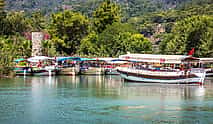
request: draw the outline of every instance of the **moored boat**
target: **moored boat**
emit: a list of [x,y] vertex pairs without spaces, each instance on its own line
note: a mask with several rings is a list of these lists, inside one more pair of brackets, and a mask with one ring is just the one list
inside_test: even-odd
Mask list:
[[73,76],[78,74],[80,70],[79,66],[78,65],[79,62],[78,62],[80,59],[80,57],[57,57],[56,60],[59,70],[57,74],[60,75]]
[[15,74],[18,76],[31,76],[32,74],[32,69],[29,65],[29,63],[26,59],[23,58],[15,60],[16,65],[14,69]]
[[128,62],[128,61],[117,58],[99,58],[99,60],[103,60],[105,62],[103,67],[104,69],[105,76],[106,75],[119,75],[119,73],[117,71],[116,67],[118,67],[122,65],[124,65],[130,62]]
[[129,81],[141,82],[152,83],[156,83],[175,84],[173,83],[180,84],[203,84],[205,77],[206,73],[204,69],[197,67],[198,68],[194,68],[199,65],[199,59],[194,57],[189,56],[173,55],[161,55],[141,54],[129,54],[121,56],[121,58],[125,58],[133,62],[132,66],[130,67],[118,67],[117,69],[123,79]]
[[34,56],[36,57],[32,57],[27,59],[30,63],[32,70],[33,75],[36,76],[51,76],[56,75],[57,70],[58,72],[57,65],[55,65],[55,59],[53,58],[48,57],[44,56]]
[[206,77],[213,77],[213,58],[199,58],[202,65],[206,72]]
[[78,74],[85,75],[102,75],[104,74],[104,70],[102,61],[99,60],[94,58],[81,58],[80,67],[80,73]]

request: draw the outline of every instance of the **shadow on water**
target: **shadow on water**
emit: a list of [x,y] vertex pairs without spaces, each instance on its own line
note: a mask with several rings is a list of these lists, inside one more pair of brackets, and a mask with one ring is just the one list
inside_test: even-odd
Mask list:
[[5,124],[18,122],[24,124],[30,123],[34,124],[47,123],[45,124],[78,123],[82,124],[89,123],[99,124],[120,123],[126,124],[135,123],[161,123],[165,124],[172,123],[185,123],[189,124],[200,123],[213,123],[212,119],[213,113],[213,80],[206,80],[204,86],[178,85],[147,84],[129,83],[124,83],[119,76],[112,76],[67,76],[45,77],[19,77],[12,79],[0,79],[0,120],[1,124]]

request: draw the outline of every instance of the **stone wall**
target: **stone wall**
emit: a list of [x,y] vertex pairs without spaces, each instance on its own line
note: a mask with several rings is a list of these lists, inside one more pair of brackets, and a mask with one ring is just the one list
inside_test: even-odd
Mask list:
[[42,54],[42,43],[44,36],[43,32],[32,32],[32,56],[41,56]]

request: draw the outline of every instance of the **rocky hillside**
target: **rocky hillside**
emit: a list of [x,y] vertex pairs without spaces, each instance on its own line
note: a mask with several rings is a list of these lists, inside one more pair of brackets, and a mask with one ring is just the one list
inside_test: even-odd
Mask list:
[[34,11],[39,10],[46,14],[49,13],[54,12],[59,10],[64,0],[5,0],[6,6],[6,10],[19,11],[31,12]]
[[[39,10],[46,14],[48,14],[57,11],[61,9],[71,9],[75,11],[79,11],[88,15],[91,15],[91,13],[97,6],[102,0],[5,0],[6,2],[6,9],[9,10],[14,10],[31,12],[37,10]],[[137,16],[144,13],[149,12],[157,11],[158,10],[174,8],[178,6],[183,3],[188,2],[193,0],[113,0],[118,3],[119,3],[129,16]],[[198,0],[201,1],[203,0]]]

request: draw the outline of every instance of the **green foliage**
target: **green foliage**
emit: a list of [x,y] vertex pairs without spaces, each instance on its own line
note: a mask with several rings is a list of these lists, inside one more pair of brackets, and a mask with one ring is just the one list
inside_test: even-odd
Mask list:
[[83,37],[87,35],[89,31],[89,27],[90,23],[88,19],[84,16],[79,13],[69,11],[65,11],[63,12],[62,12],[55,14],[52,15],[50,28],[49,32],[51,33],[52,37],[52,41],[54,41],[56,45],[57,50],[62,51],[68,54],[75,54],[80,45],[80,41],[81,41]]
[[182,20],[185,18],[198,15],[212,15],[213,5],[213,4],[202,4],[202,6],[195,5],[191,5],[190,7],[179,9],[173,9],[166,11],[162,11],[151,13],[147,13],[142,16],[133,17],[129,18],[128,23],[135,25],[136,28],[137,26],[137,30],[142,33],[146,36],[148,37],[155,34],[155,30],[157,25],[160,24],[165,28],[165,32],[167,33],[171,32],[172,26],[176,23],[174,22]]
[[33,31],[43,31],[47,26],[47,20],[44,16],[40,11],[35,11],[37,12],[33,12],[30,18],[27,19],[30,26],[30,30]]
[[133,17],[135,17],[143,15],[147,13],[153,12],[157,11],[161,9],[161,6],[159,2],[157,2],[150,0],[129,0],[125,3],[123,3],[123,10],[126,14],[125,13],[126,17],[125,15],[126,18]]
[[56,12],[61,9],[62,0],[4,0],[7,1],[8,5],[6,7],[7,10],[19,11],[23,11],[28,14],[30,14],[34,12],[35,11],[36,11],[40,10],[42,14],[48,15],[54,12]]
[[137,53],[151,53],[152,51],[152,43],[146,38],[141,34],[136,33],[136,34],[128,32],[122,32],[124,33],[119,33],[119,34],[116,38],[116,40],[118,44],[117,43],[117,48],[114,48],[115,56],[119,56],[120,55],[128,53],[126,52]]
[[88,36],[83,39],[82,38],[81,44],[78,50],[78,53],[81,55],[85,55],[89,56],[98,55],[99,51],[98,44],[98,35],[94,32],[90,32],[92,33],[88,34]]
[[2,24],[0,26],[1,26],[0,35],[11,35],[22,34],[22,33],[27,31],[28,28],[29,30],[29,26],[27,21],[23,12],[9,12],[9,14],[8,12],[6,16],[1,22]]
[[93,16],[94,20],[94,25],[96,28],[97,32],[101,33],[102,31],[106,29],[107,25],[110,25],[115,22],[120,22],[121,18],[121,14],[120,7],[116,4],[112,2],[110,1],[112,0],[105,0],[94,12]]
[[161,51],[164,52],[171,54],[176,54],[180,53],[181,54],[185,54],[190,50],[193,48],[195,48],[195,56],[200,57],[208,57],[213,56],[213,30],[213,17],[211,16],[194,16],[185,19],[176,23],[172,30],[171,34],[166,35],[164,40],[161,44]]
[[149,52],[150,53],[152,49],[152,44],[142,35],[137,33],[137,32],[131,25],[123,23],[116,22],[111,25],[108,25],[104,31],[102,33],[98,34],[94,32],[91,33],[81,41],[81,45],[78,52],[82,55],[92,56],[96,55],[97,56],[101,56],[105,57],[107,56],[111,57],[118,56],[122,54],[126,54],[128,51],[134,53],[134,52],[141,53],[145,53]]
[[43,31],[46,27],[47,29],[47,21],[45,17],[39,12],[34,12],[31,17],[27,17],[25,12],[9,12],[4,14],[4,19],[3,17],[1,21],[0,19],[0,26],[1,30],[0,31],[0,35],[22,35],[26,32],[39,31]]
[[19,58],[17,57],[27,57],[31,56],[31,43],[28,39],[27,41],[24,37],[17,35],[13,35],[15,36],[11,36],[7,38],[1,37],[0,38],[1,39],[0,42],[1,53],[7,52],[11,52],[11,54],[3,54],[6,55],[15,57]]
[[79,12],[80,12],[85,15],[89,17],[92,17],[94,11],[100,4],[101,3],[104,1],[100,0],[85,0],[87,1],[83,0],[79,0],[75,1],[66,0],[66,2],[65,0],[63,4],[65,9],[66,8],[67,9],[72,8],[72,11]]
[[[3,21],[6,15],[5,11],[4,10],[4,5],[5,7],[4,0],[0,0],[0,29],[2,29],[4,24],[4,21]],[[0,33],[1,35],[1,30]]]
[[4,7],[5,3],[4,5],[4,0],[0,0],[0,11],[3,11]]
[[0,75],[6,75],[12,71],[13,64],[14,59],[22,57],[30,57],[31,53],[31,42],[20,36],[12,36],[8,38],[2,37],[0,37],[0,70]]
[[[113,23],[113,24],[109,26],[100,34],[98,42],[100,50],[101,56],[117,56],[121,54],[123,54],[129,51],[129,52],[133,52],[142,53],[145,51],[151,51],[151,42],[150,42],[142,35],[137,33],[137,32],[131,25],[127,24],[117,23]],[[148,48],[147,46],[148,44]]]
[[54,42],[51,40],[46,40],[42,42],[42,54],[46,56],[56,56],[60,54],[56,51],[56,48]]

